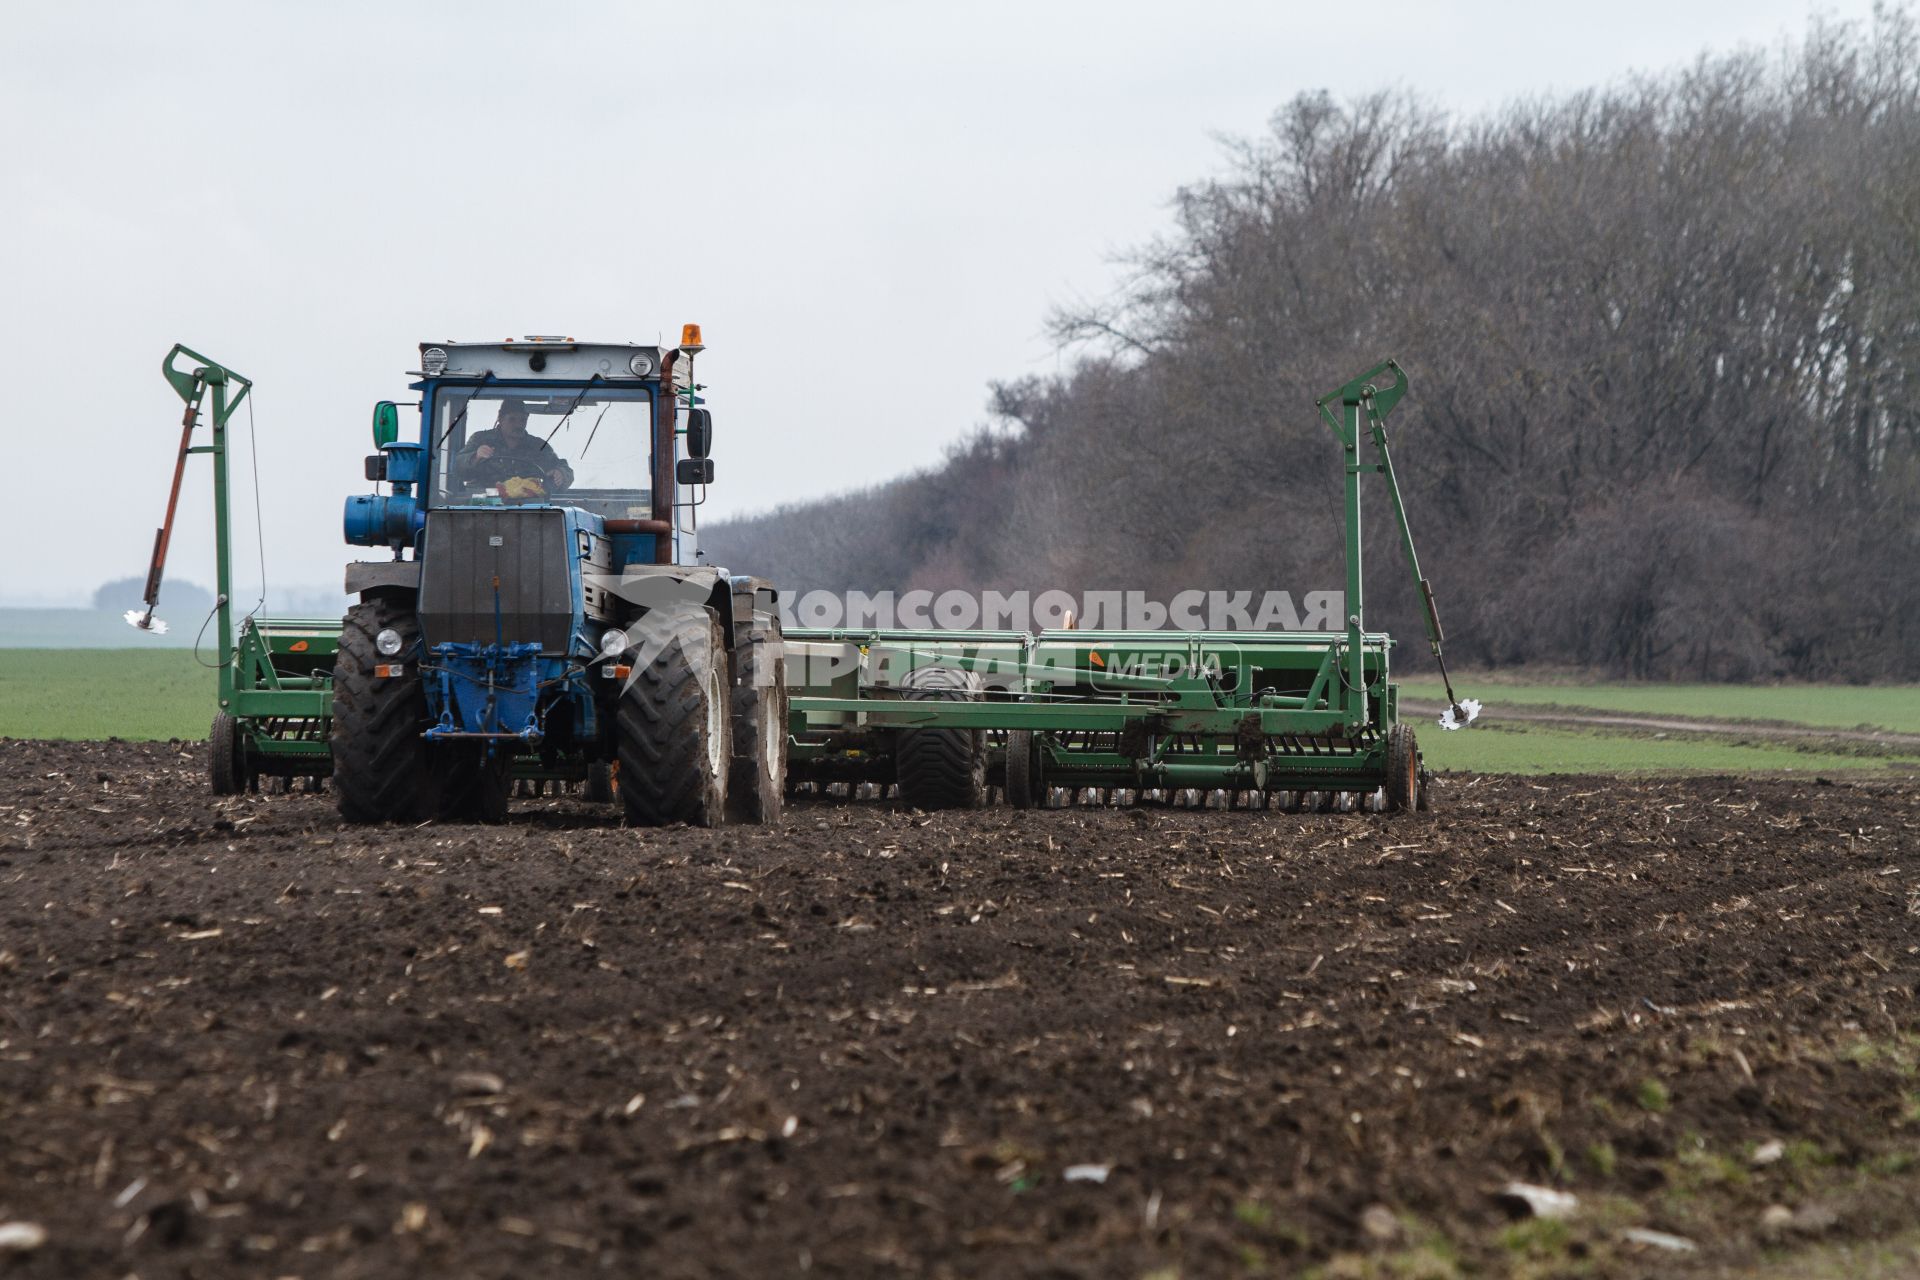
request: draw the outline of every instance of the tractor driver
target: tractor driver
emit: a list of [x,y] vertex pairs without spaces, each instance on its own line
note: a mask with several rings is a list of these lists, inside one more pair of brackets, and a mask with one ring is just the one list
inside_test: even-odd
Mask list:
[[478,432],[469,438],[457,456],[455,473],[462,484],[472,489],[503,484],[515,478],[536,479],[549,490],[565,490],[574,480],[572,469],[556,455],[550,444],[528,433],[529,412],[524,402],[513,400],[501,404],[494,428]]

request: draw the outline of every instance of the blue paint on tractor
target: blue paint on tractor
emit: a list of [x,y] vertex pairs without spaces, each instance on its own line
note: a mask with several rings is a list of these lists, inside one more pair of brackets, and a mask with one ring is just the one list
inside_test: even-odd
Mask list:
[[376,456],[380,476],[392,483],[392,494],[351,495],[346,499],[343,516],[344,538],[351,545],[391,547],[397,555],[403,548],[414,544],[424,525],[424,513],[412,490],[426,478],[427,452],[422,443],[394,441],[381,445],[381,454]]
[[411,545],[424,522],[424,516],[413,497],[405,494],[381,495],[350,495],[346,500],[343,516],[345,541],[352,545],[400,548]]
[[433,661],[428,667],[430,704],[439,709],[438,722],[425,733],[428,739],[483,736],[491,738],[510,737],[537,744],[545,734],[540,692],[552,682],[571,683],[577,678],[566,674],[564,661],[542,658],[538,643],[478,644],[449,642],[431,646]]

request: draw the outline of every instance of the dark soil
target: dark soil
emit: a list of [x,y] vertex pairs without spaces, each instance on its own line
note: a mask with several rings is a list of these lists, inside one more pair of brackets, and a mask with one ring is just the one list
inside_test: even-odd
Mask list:
[[[1884,1238],[1916,1219],[1920,1122],[1920,784],[1766,780],[1442,779],[1433,813],[1404,816],[1099,810],[921,815],[878,804],[794,806],[781,829],[636,831],[576,800],[519,801],[507,827],[343,828],[325,795],[211,798],[197,746],[0,742],[0,1220],[39,1223],[46,1243],[0,1259],[0,1277],[844,1275],[1210,1276],[1326,1266],[1333,1275],[1720,1272],[1826,1242]],[[1513,1226],[1495,1193],[1514,1178],[1579,1194],[1574,1220]],[[1631,1224],[1688,1236],[1696,1252],[1646,1257],[1618,1237]],[[1751,1152],[1777,1138],[1783,1155],[1755,1168]],[[1076,1165],[1103,1166],[1105,1181],[1067,1180]]]

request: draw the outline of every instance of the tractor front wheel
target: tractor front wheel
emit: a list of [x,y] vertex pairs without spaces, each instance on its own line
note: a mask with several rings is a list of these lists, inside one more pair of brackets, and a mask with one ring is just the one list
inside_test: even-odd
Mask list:
[[[428,726],[426,698],[419,668],[419,626],[411,605],[390,597],[377,597],[351,606],[344,621],[334,668],[332,721],[330,739],[337,806],[344,821],[356,823],[421,820],[434,814],[428,743],[423,736]],[[376,647],[376,637],[390,629],[403,641],[396,655],[382,655]],[[400,675],[378,675],[377,668],[402,665]]]
[[711,828],[724,822],[732,756],[727,652],[720,624],[711,611],[700,606],[674,605],[653,610],[627,630],[634,643],[620,661],[632,669],[619,698],[615,719],[618,766],[618,791],[629,824],[636,826],[659,826],[675,822]]

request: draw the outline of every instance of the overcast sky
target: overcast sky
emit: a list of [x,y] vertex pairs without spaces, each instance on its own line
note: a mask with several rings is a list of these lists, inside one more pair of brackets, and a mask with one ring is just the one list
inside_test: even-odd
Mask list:
[[[1807,0],[1612,0],[1608,3],[1186,3],[274,4],[13,4],[0,41],[0,345],[13,372],[3,426],[8,494],[0,506],[0,603],[81,603],[103,579],[143,572],[177,443],[179,406],[157,367],[178,340],[255,379],[268,567],[276,588],[335,586],[351,550],[340,538],[341,499],[360,490],[371,402],[403,398],[421,339],[493,340],[532,332],[651,342],[698,320],[710,348],[699,364],[716,418],[714,513],[746,512],[875,481],[930,463],[984,415],[987,382],[1060,367],[1042,331],[1050,306],[1112,290],[1116,255],[1165,229],[1174,189],[1220,170],[1216,135],[1251,135],[1296,92],[1407,87],[1460,116],[1524,95],[1580,88],[1687,63],[1704,50],[1776,45],[1806,29]],[[211,516],[205,459],[194,458],[172,573],[212,582]],[[251,489],[234,495],[241,538],[237,599],[256,594]],[[1818,6],[1843,19],[1867,14],[1864,0]]]

